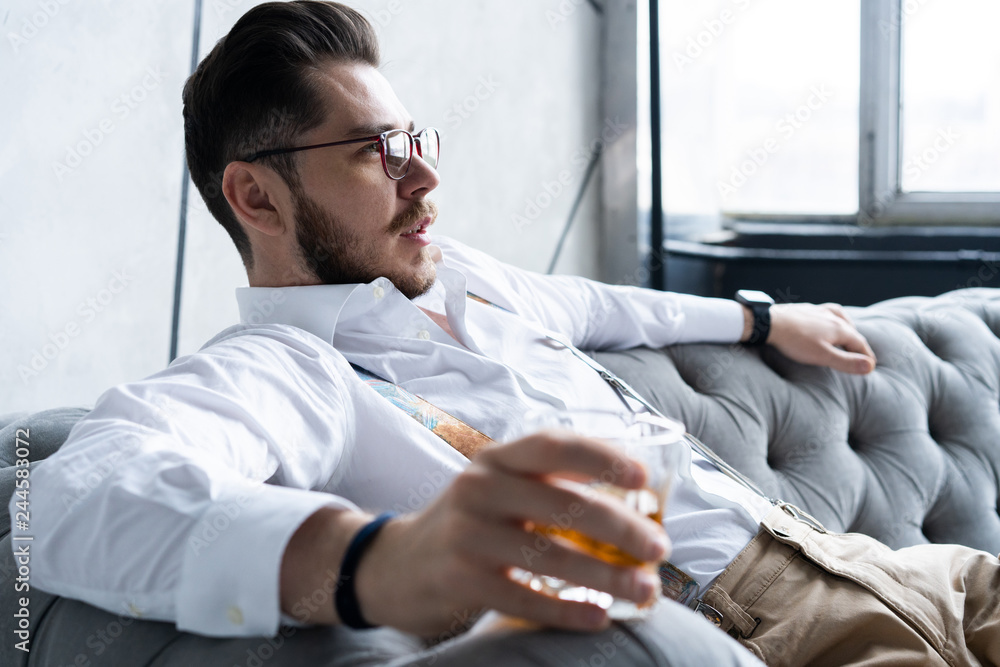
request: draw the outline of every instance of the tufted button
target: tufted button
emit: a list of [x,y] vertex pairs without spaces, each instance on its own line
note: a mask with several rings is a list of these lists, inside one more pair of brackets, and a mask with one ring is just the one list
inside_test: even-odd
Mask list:
[[417,332],[417,338],[421,339],[422,340],[429,340],[430,338],[430,332],[426,330],[421,330]]
[[383,287],[377,284],[373,289],[373,295],[376,300],[380,300],[384,298],[385,294],[385,291]]
[[234,605],[229,607],[227,611],[227,617],[233,625],[243,625],[244,619],[242,611],[239,607]]

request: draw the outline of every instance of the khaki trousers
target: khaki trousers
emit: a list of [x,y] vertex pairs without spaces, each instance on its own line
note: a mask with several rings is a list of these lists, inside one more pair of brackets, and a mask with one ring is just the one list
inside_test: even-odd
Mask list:
[[1000,560],[987,553],[955,545],[923,545],[894,551],[865,535],[828,533],[790,507],[775,507],[763,522],[761,531],[700,599],[720,614],[722,627],[768,665],[805,666],[1000,665]]

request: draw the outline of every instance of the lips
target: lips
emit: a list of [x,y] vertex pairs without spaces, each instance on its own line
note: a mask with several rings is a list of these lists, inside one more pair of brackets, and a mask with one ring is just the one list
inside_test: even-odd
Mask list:
[[416,202],[406,211],[395,219],[390,228],[390,232],[404,236],[420,234],[433,224],[437,216],[438,211],[433,201],[421,200]]
[[432,223],[431,218],[425,218],[412,227],[400,233],[401,235],[406,236],[423,233]]

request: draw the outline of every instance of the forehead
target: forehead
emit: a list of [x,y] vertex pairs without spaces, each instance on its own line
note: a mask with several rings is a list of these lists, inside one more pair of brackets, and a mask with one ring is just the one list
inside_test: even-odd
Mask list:
[[373,128],[381,126],[402,128],[409,125],[410,119],[408,114],[387,80],[373,67],[365,63],[337,63],[324,66],[317,74],[318,88],[325,99],[328,111],[328,117],[321,127],[323,132],[348,133],[355,129]]

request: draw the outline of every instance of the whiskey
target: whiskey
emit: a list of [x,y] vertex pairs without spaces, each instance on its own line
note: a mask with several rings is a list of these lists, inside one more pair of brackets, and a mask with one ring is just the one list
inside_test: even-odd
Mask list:
[[[537,528],[536,532],[565,539],[581,550],[610,564],[625,567],[647,566],[655,569],[656,563],[642,561],[615,545],[602,542],[569,527],[549,525]],[[660,495],[649,489],[629,490],[610,485],[594,484],[590,488],[622,498],[628,506],[651,520],[661,524],[663,516]]]

